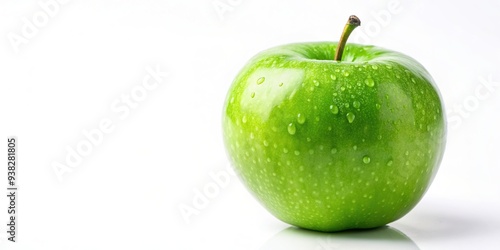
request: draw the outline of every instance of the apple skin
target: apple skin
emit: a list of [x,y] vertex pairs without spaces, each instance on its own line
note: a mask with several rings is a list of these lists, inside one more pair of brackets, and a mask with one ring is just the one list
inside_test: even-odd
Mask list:
[[417,204],[427,190],[437,171],[444,152],[446,132],[445,114],[439,92],[431,77],[421,64],[406,55],[378,47],[353,44],[346,44],[342,62],[333,61],[337,42],[318,42],[283,45],[260,53],[250,60],[236,77],[227,95],[223,111],[223,137],[228,154],[238,176],[254,196],[278,219],[298,227],[320,231],[337,231],[351,229],[379,227],[401,218]]

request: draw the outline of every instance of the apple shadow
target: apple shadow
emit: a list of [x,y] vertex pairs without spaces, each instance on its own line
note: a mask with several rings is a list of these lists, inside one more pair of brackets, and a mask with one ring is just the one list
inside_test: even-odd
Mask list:
[[385,226],[373,229],[359,230],[352,230],[330,233],[319,232],[302,229],[291,226],[279,232],[267,241],[261,248],[262,250],[273,249],[350,249],[383,249],[387,250],[394,249],[419,249],[415,242],[398,230],[389,226]]
[[[483,235],[488,232],[500,233],[500,230],[498,226],[500,220],[493,218],[487,219],[480,214],[482,213],[472,214],[468,214],[463,211],[471,208],[463,208],[463,210],[457,209],[459,211],[427,211],[414,214],[403,223],[399,225],[401,229],[408,233],[412,232],[417,233],[420,238],[428,240],[435,239],[454,239],[466,237],[473,237]],[[489,212],[492,214],[497,214],[493,212]],[[485,214],[489,214],[487,211]]]

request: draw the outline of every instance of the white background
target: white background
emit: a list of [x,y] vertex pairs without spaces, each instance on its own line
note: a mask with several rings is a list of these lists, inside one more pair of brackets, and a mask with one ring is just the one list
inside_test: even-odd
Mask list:
[[[500,245],[500,158],[498,153],[500,136],[500,36],[498,32],[500,2],[496,1],[457,2],[384,0],[376,1],[291,1],[201,0],[180,1],[166,0],[80,1],[9,1],[0,2],[0,124],[1,152],[6,152],[6,137],[14,134],[19,140],[19,200],[18,243],[12,244],[6,240],[7,198],[2,194],[0,205],[0,249],[286,249],[392,248],[399,249],[498,249]],[[448,114],[448,145],[439,172],[426,196],[413,211],[389,227],[374,231],[321,234],[297,230],[277,220],[261,207],[234,175],[224,183],[217,184],[211,176],[229,174],[221,136],[222,105],[228,88],[237,72],[251,56],[269,47],[294,42],[337,40],[347,18],[351,14],[359,15],[363,25],[352,34],[352,42],[369,43],[405,53],[420,61],[433,76],[440,89]],[[86,155],[59,179],[53,167],[56,161],[65,165],[68,151],[89,142],[82,131],[96,131],[102,121],[111,122],[112,130],[105,133],[101,141],[85,151]],[[210,197],[191,216],[182,216],[178,207],[194,207],[193,202],[205,188],[211,190]],[[167,73],[156,86],[144,91],[141,81],[149,75],[147,68]],[[124,98],[133,94],[134,106],[127,115],[111,107],[125,107]],[[6,163],[1,163],[0,187],[6,187]],[[2,153],[1,161],[6,162],[6,153]],[[48,10],[41,6],[52,2]]]

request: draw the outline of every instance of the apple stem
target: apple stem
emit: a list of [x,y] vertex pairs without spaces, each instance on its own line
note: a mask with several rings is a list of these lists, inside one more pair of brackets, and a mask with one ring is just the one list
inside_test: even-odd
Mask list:
[[343,31],[339,42],[338,43],[335,58],[336,61],[341,61],[344,48],[348,38],[353,30],[357,27],[361,25],[361,21],[360,20],[357,16],[353,15],[351,15],[348,19]]

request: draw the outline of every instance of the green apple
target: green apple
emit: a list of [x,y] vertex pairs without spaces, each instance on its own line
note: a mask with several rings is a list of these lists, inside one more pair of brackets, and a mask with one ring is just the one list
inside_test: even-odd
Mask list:
[[303,228],[321,231],[335,231],[358,228],[371,228],[381,226],[401,218],[417,204],[427,190],[435,175],[444,152],[446,131],[445,114],[439,92],[429,73],[418,62],[406,55],[378,47],[345,43],[349,34],[360,21],[351,16],[339,43],[323,42],[290,44],[270,49],[260,53],[250,60],[238,74],[229,90],[223,110],[223,137],[231,162],[242,181],[255,197],[275,216],[285,222]]

